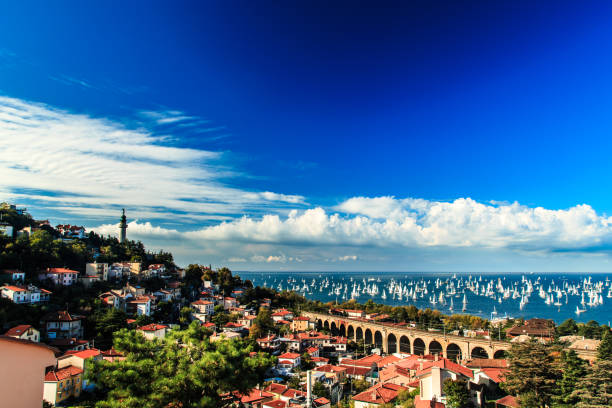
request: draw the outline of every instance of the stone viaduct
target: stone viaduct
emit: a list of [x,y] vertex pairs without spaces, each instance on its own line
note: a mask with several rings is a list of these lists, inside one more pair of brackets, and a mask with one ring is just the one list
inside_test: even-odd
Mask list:
[[373,344],[385,353],[438,354],[450,359],[457,360],[468,358],[503,358],[505,350],[509,349],[511,344],[504,341],[496,341],[452,335],[441,332],[437,332],[422,330],[390,324],[379,323],[353,318],[309,312],[304,312],[301,314],[315,320],[318,326],[330,330],[333,334],[341,335],[354,340],[363,340],[365,344]]
[[[304,312],[301,314],[317,322],[317,327],[330,330],[333,334],[341,335],[354,340],[363,340],[365,344],[373,344],[386,353],[433,354],[438,354],[453,360],[460,360],[470,358],[503,358],[506,350],[511,347],[511,343],[507,341],[499,341],[453,335],[437,331],[429,331],[399,326],[393,324],[372,322],[364,319],[359,319],[313,312]],[[577,354],[582,358],[591,361],[595,359],[596,350],[576,350]]]

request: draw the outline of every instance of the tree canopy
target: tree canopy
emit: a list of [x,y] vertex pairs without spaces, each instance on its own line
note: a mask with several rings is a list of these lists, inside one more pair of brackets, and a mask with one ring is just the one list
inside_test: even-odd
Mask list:
[[250,355],[253,350],[252,343],[240,340],[224,340],[212,343],[207,339],[208,332],[200,326],[198,322],[193,322],[186,330],[170,332],[164,340],[147,341],[139,332],[123,329],[116,333],[113,348],[125,354],[126,360],[111,363],[106,361],[95,362],[88,372],[88,378],[98,386],[104,395],[96,404],[97,408],[118,407],[135,408],[144,406],[153,408],[182,407],[222,407],[222,394],[234,391],[245,393],[258,383],[267,369],[274,364],[274,358],[262,353]]

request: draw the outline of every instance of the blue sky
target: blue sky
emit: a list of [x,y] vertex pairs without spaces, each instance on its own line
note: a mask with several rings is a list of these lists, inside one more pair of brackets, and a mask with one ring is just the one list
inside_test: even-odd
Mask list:
[[612,196],[609,192],[612,92],[612,6],[605,2],[421,2],[410,2],[230,2],[107,2],[93,6],[74,2],[8,4],[0,15],[0,143],[0,198],[27,206],[37,217],[80,224],[111,234],[121,208],[126,207],[132,222],[128,234],[154,248],[172,249],[179,261],[226,264],[236,269],[494,270],[610,270]]

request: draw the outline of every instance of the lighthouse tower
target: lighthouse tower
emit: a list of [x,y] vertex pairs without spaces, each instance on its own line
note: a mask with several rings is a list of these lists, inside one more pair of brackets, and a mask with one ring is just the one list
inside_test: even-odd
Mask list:
[[127,222],[126,221],[125,209],[122,209],[122,214],[119,226],[120,230],[120,243],[124,243],[126,239]]

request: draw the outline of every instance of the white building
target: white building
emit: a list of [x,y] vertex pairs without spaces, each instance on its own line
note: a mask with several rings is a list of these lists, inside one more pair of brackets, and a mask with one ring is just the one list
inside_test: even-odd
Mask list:
[[79,273],[78,271],[62,268],[47,268],[46,271],[39,273],[39,280],[51,279],[55,285],[70,286],[77,282]]
[[40,342],[40,332],[36,329],[30,325],[19,325],[8,330],[5,334],[5,336],[13,337],[14,338],[36,342]]
[[32,285],[25,286],[5,285],[0,288],[0,296],[8,299],[15,303],[24,304],[36,303],[49,301],[51,293],[50,291],[44,289],[40,289]]
[[145,326],[139,327],[137,330],[142,333],[147,340],[152,340],[156,338],[158,339],[162,339],[165,337],[168,327],[168,326],[153,323]]

